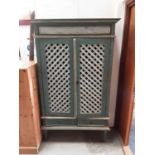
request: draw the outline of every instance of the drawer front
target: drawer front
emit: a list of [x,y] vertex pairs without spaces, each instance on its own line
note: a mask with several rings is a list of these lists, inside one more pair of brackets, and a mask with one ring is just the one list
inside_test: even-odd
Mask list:
[[73,116],[74,114],[74,106],[73,85],[73,46],[72,39],[38,39],[37,42],[38,47],[37,52],[38,60],[41,60],[38,62],[41,69],[41,78],[40,78],[42,86],[40,90],[42,93],[43,98],[42,103],[42,116]]
[[[111,68],[109,68],[111,61],[112,56],[110,50],[110,39],[107,39],[103,38],[99,39],[95,38],[91,39],[90,38],[84,39],[81,38],[76,40],[77,58],[77,79],[78,83],[77,88],[77,94],[78,114],[79,120],[85,119],[86,118],[107,117],[108,115],[108,110],[109,94],[108,96],[109,91],[110,77],[110,72]],[[90,121],[92,125],[93,124],[98,124],[97,121]],[[82,121],[79,121],[79,125],[80,125]],[[89,121],[84,121],[88,123],[89,125]]]

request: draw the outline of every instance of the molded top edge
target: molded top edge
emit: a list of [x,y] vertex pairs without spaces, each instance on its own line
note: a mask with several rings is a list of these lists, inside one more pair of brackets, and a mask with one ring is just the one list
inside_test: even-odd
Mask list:
[[57,24],[62,23],[82,23],[80,24],[85,23],[115,23],[119,21],[121,19],[119,18],[89,18],[91,19],[87,18],[85,19],[83,18],[81,19],[39,19],[31,20],[32,25],[33,24],[37,24],[50,23],[59,23]]

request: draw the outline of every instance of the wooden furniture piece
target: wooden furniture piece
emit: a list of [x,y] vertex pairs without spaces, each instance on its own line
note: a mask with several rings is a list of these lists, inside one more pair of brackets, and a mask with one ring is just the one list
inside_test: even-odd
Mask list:
[[126,13],[125,20],[124,35],[123,39],[122,52],[120,66],[119,80],[117,101],[116,116],[115,125],[118,130],[119,131],[123,141],[124,145],[128,145],[131,125],[133,115],[134,101],[134,94],[135,80],[134,82],[135,76],[135,27],[135,1],[133,0],[128,0],[126,3]]
[[115,23],[120,19],[76,19],[50,20],[32,20],[32,25],[36,44],[38,67],[38,73],[41,98],[41,110],[42,130],[47,130],[109,130],[108,120],[109,120],[108,108],[109,102],[109,93],[111,74],[113,50],[113,46],[115,34]]
[[21,153],[27,154],[30,153],[37,153],[40,145],[41,139],[40,122],[39,109],[38,92],[36,76],[36,63],[34,62],[28,62],[26,63],[21,61],[20,63],[19,72],[19,146],[20,144],[19,151]]

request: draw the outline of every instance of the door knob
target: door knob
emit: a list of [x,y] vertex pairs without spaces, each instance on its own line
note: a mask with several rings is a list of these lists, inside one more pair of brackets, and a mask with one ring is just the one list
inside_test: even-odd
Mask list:
[[77,79],[76,84],[79,85],[79,81]]

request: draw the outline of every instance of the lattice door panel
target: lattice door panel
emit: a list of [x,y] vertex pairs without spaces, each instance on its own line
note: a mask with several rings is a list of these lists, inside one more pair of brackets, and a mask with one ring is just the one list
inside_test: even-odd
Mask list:
[[101,44],[81,44],[80,47],[80,113],[83,114],[96,114],[101,113],[102,103],[102,91],[104,64],[104,49],[105,47]]
[[96,116],[103,116],[104,114],[104,108],[106,103],[103,97],[105,92],[104,86],[105,84],[104,80],[105,66],[106,47],[105,42],[101,40],[90,39],[83,41],[84,40],[79,40],[78,45],[79,51],[78,49],[79,62],[78,60],[79,72],[79,99],[79,115]]
[[62,114],[67,116],[73,113],[73,105],[72,101],[73,101],[71,78],[72,80],[72,61],[72,45],[60,41],[60,39],[57,43],[56,40],[52,41],[52,39],[50,43],[49,40],[47,44],[45,41],[43,48],[44,58],[44,68],[46,71],[46,79],[48,80],[44,80],[48,83],[46,85],[47,87],[45,91],[47,94],[48,100],[46,106],[47,111],[52,115],[52,114],[61,115]]

